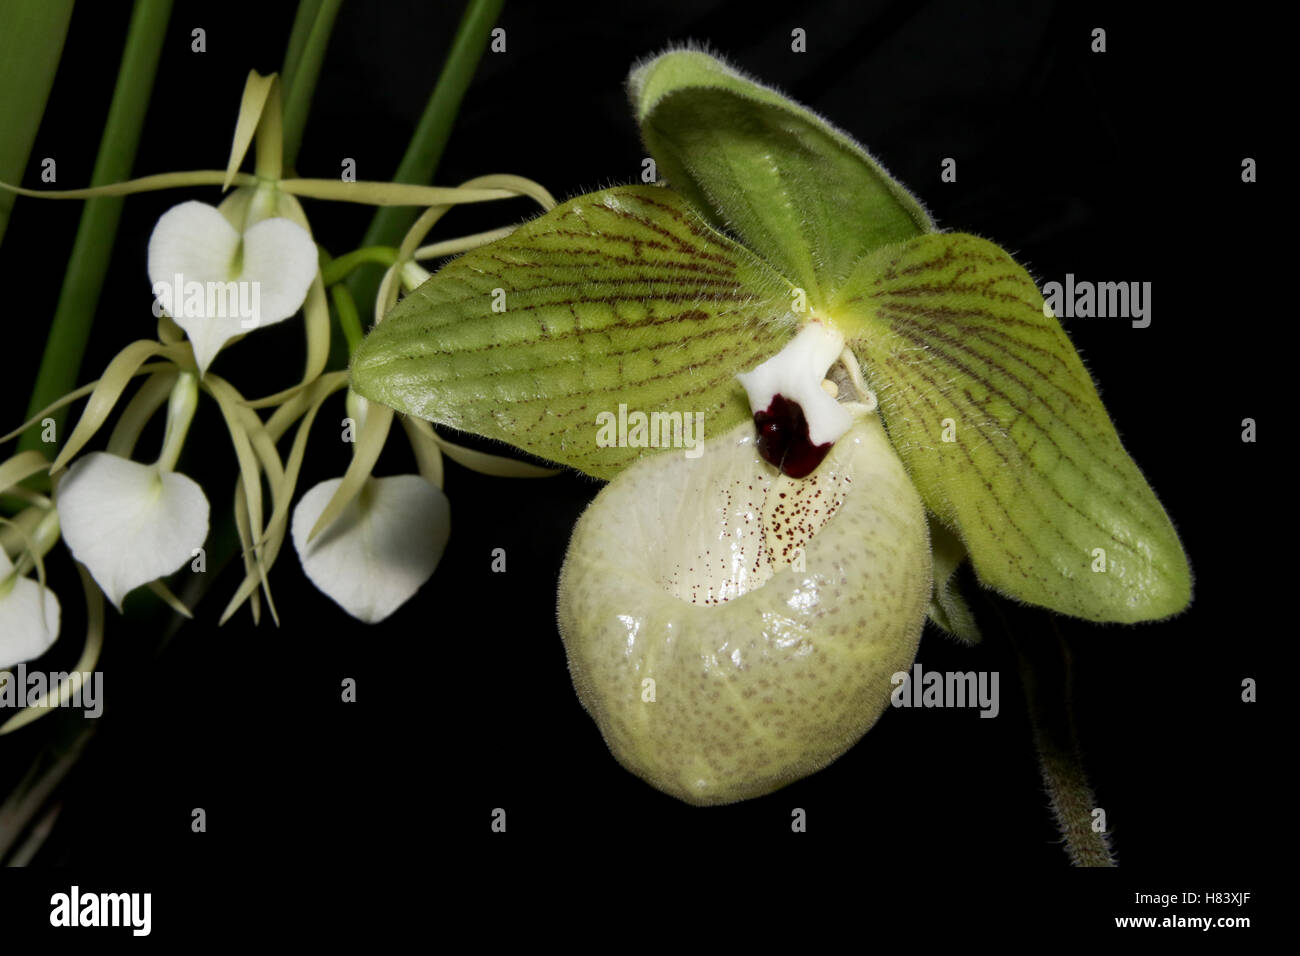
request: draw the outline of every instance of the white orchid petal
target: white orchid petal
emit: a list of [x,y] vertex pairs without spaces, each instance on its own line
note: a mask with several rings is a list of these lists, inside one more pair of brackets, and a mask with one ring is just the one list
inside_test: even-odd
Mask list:
[[[148,271],[155,290],[160,283],[170,288],[173,301],[168,312],[190,339],[200,371],[205,371],[222,347],[232,338],[291,317],[302,305],[318,268],[317,248],[306,229],[286,218],[263,219],[241,235],[217,208],[194,200],[172,207],[158,220],[149,242]],[[204,288],[204,305],[198,310],[186,308],[185,285],[199,282]],[[239,300],[230,299],[227,283],[241,283],[233,289]],[[207,294],[211,286],[216,297],[209,308]]]
[[[11,588],[0,597],[0,670],[8,669],[20,663],[38,658],[56,641],[60,626],[60,605],[54,593],[46,587],[43,591],[38,582],[24,577],[13,582]],[[4,550],[0,547],[0,583],[7,577],[13,566]]]
[[[148,270],[155,292],[161,283],[172,290],[172,299],[184,296],[184,283],[230,282],[236,279],[241,236],[216,208],[197,201],[188,201],[170,209],[160,217],[150,237],[148,252]],[[192,314],[183,308],[183,298],[180,302],[172,301],[168,312],[189,337],[200,372],[204,372],[227,341],[243,332],[238,315],[222,317]]]
[[209,525],[209,504],[200,486],[186,476],[105,453],[91,453],[73,464],[59,485],[57,504],[63,536],[75,558],[84,564],[117,609],[132,589],[174,572],[190,560],[206,539]]
[[240,327],[240,319],[227,317],[211,319],[191,316],[175,318],[176,324],[184,330],[190,340],[200,374],[204,374],[222,348],[232,339],[246,331]]
[[280,322],[296,313],[304,302],[311,284],[318,272],[319,260],[316,245],[307,231],[287,218],[273,218],[256,223],[244,233],[244,261],[243,280],[258,283],[260,303],[260,327]]
[[337,520],[311,542],[306,541],[311,530],[343,479],[326,480],[307,491],[295,509],[292,528],[293,539],[308,578],[352,616],[367,623],[381,622],[414,595],[434,571],[445,548],[450,533],[450,507],[443,492],[417,475],[403,475],[369,480],[362,491]]
[[230,281],[236,277],[236,265],[241,235],[215,207],[196,201],[187,201],[171,208],[160,217],[150,237],[148,249],[148,272],[152,283],[172,283],[178,273],[187,281]]

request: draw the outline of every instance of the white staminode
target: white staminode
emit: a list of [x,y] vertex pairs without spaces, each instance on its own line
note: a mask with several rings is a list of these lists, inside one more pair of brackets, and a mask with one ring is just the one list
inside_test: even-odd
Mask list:
[[206,539],[209,525],[209,506],[201,487],[187,476],[106,453],[91,453],[73,464],[59,485],[57,504],[64,539],[76,559],[85,565],[114,606],[121,610],[123,598],[134,588],[170,574],[192,560]]
[[39,582],[14,573],[14,566],[4,549],[0,546],[0,671],[39,657],[56,641],[60,625],[60,605],[54,593],[47,588],[42,591]]
[[148,273],[161,306],[189,336],[201,374],[228,340],[257,328],[274,324],[292,316],[302,305],[318,269],[318,251],[308,231],[288,218],[265,218],[240,233],[215,207],[191,200],[174,207],[160,217],[151,236],[148,251]]
[[295,508],[292,524],[292,538],[308,578],[353,617],[367,623],[377,623],[388,617],[417,592],[433,573],[446,546],[450,530],[450,508],[445,493],[418,475],[404,475],[369,479],[341,516],[308,543],[308,536],[343,479],[326,480],[308,491]]
[[835,442],[851,427],[853,418],[847,409],[822,387],[827,372],[844,350],[845,344],[842,334],[814,318],[807,323],[781,351],[749,372],[736,376],[747,392],[751,410],[756,414],[767,409],[777,394],[800,405],[808,425],[810,442],[815,446]]

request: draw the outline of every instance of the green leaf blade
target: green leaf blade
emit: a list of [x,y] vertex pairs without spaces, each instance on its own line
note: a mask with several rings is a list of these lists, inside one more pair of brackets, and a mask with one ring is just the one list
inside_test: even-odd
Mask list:
[[629,95],[646,145],[670,184],[705,211],[716,226],[734,231],[742,241],[807,292],[814,308],[825,305],[862,256],[883,245],[903,241],[933,229],[923,207],[856,142],[815,114],[774,91],[747,78],[715,58],[699,51],[670,51],[634,69],[628,80]]
[[[73,8],[73,0],[12,0],[0,9],[0,131],[0,181],[21,184],[59,63]],[[0,241],[4,236],[15,198],[12,193],[0,192]]]
[[745,393],[734,377],[778,351],[792,335],[799,320],[790,311],[790,284],[740,246],[711,229],[682,197],[661,187],[629,186],[600,191],[568,201],[507,237],[457,258],[395,307],[358,348],[352,365],[353,387],[363,395],[405,413],[506,442],[543,457],[607,479],[653,448],[598,443],[598,414],[626,412],[702,414],[706,435],[717,434],[750,417]]
[[845,326],[879,398],[889,433],[929,508],[962,539],[982,583],[1017,598],[1090,620],[1130,622],[1161,618],[1181,611],[1190,601],[1192,575],[1170,520],[1120,441],[1081,360],[1055,318],[1044,314],[1042,297],[1025,271],[996,245],[967,234],[933,234],[873,253],[842,291],[830,310]]

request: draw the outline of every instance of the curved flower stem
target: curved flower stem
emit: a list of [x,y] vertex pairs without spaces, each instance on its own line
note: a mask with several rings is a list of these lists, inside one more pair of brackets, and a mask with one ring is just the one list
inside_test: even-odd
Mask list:
[[340,256],[322,267],[322,278],[324,283],[328,288],[345,279],[354,269],[365,263],[376,263],[389,267],[396,261],[397,249],[389,246],[372,246],[358,249]]
[[349,355],[353,353],[364,337],[364,332],[362,328],[358,309],[345,285],[340,284],[332,287],[331,292],[332,299],[339,317],[339,323],[347,343]]
[[57,688],[44,695],[35,705],[26,707],[0,725],[0,736],[10,733],[47,715],[53,709],[62,705],[76,694],[82,685],[85,674],[93,672],[102,651],[104,634],[104,615],[103,596],[97,585],[82,565],[77,565],[87,603],[87,626],[85,642],[80,658]]
[[6,866],[17,867],[24,867],[28,866],[48,838],[61,811],[63,805],[59,802],[54,802],[37,822],[32,825],[28,838],[13,853]]
[[227,185],[256,186],[263,182],[252,174],[237,172],[231,178],[224,170],[195,170],[189,171],[155,174],[92,187],[60,190],[43,190],[31,189],[0,182],[0,190],[34,198],[57,199],[87,199],[105,197],[120,197],[132,194],[193,186],[214,185],[223,187]]
[[[424,206],[448,203],[471,203],[513,198],[520,193],[516,190],[499,188],[458,189],[399,183],[385,183],[364,181],[348,182],[332,179],[299,178],[282,180],[276,185],[281,191],[301,197],[382,206]],[[382,243],[367,243],[367,245],[382,245]]]
[[[423,186],[408,184],[362,181],[350,183],[334,180],[296,178],[275,181],[274,185],[280,191],[301,197],[382,206],[420,206],[491,201],[532,194],[527,190],[540,187],[525,180],[527,187],[508,186],[471,189]],[[136,193],[189,186],[214,185],[262,186],[273,181],[252,174],[236,173],[232,176],[222,170],[197,170],[152,175],[94,187],[63,190],[34,190],[0,182],[0,190],[36,198],[59,199],[81,199],[123,196]]]
[[1093,811],[1099,805],[1084,770],[1072,706],[1073,681],[1071,652],[1054,620],[1048,616],[1052,638],[1027,641],[1020,640],[1008,625],[1000,607],[990,598],[1008,640],[1016,654],[1041,772],[1058,827],[1073,865],[1083,867],[1115,867],[1116,863],[1107,833],[1093,830]]
[[[29,414],[53,402],[75,386],[113,248],[122,205],[121,198],[97,197],[86,203],[65,274],[62,289],[29,402]],[[91,180],[96,185],[123,180],[131,173],[171,9],[172,0],[138,0],[132,15],[119,74]],[[40,434],[28,432],[19,447],[40,448]],[[61,423],[63,412],[56,412],[56,421]]]
[[[469,0],[439,77],[393,180],[404,183],[428,183],[432,181],[461,103],[505,0]],[[375,215],[363,239],[362,246],[397,245],[417,215],[412,210],[380,209]],[[374,302],[381,277],[368,269],[353,275],[347,284],[355,300],[364,303]]]
[[[95,730],[95,721],[78,721],[75,725],[74,736],[48,758],[43,752],[33,763],[23,780],[0,807],[0,863],[12,866],[13,858],[6,858],[6,854],[28,828],[30,822],[41,810],[76,763]],[[42,765],[52,758],[52,762],[47,766]]]
[[459,254],[511,235],[517,227],[509,226],[440,242],[418,248],[412,255],[416,260],[437,258]]

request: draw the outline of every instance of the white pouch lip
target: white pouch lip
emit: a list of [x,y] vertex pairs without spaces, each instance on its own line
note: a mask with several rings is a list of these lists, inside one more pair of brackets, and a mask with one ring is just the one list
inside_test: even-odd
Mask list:
[[[810,479],[791,479],[759,457],[751,422],[709,441],[698,460],[663,454],[638,461],[608,484],[577,523],[561,575],[558,616],[574,687],[618,761],[658,789],[696,805],[714,805],[760,796],[821,768],[852,746],[888,706],[891,674],[910,666],[919,643],[931,590],[929,538],[924,506],[869,403],[843,403],[857,421]],[[819,498],[822,509],[795,510],[811,529],[798,563],[787,553],[760,552],[764,521],[796,486]],[[713,497],[724,501],[719,518],[730,517],[753,534],[737,539],[726,521],[701,518],[714,515]],[[726,501],[726,487],[734,477],[753,502]],[[833,487],[844,490],[844,500],[822,508]],[[701,569],[695,562],[703,552],[718,564]],[[717,460],[731,454],[735,465]]]

